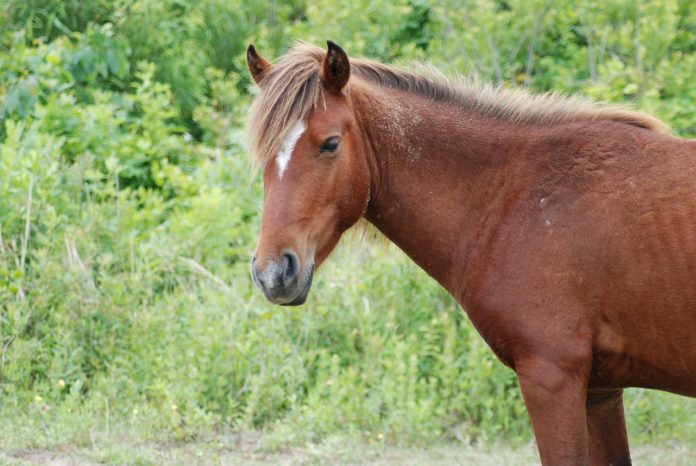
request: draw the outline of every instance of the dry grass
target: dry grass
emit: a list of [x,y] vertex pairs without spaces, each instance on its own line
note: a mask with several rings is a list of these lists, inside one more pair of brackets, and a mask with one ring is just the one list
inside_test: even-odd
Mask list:
[[[319,444],[311,444],[301,448],[289,448],[278,451],[268,451],[263,448],[263,436],[256,432],[242,434],[236,433],[220,434],[206,439],[188,443],[143,443],[134,438],[109,439],[90,446],[63,445],[47,449],[34,449],[0,452],[0,464],[21,465],[80,466],[105,464],[172,465],[325,465],[411,466],[420,465],[530,465],[539,464],[535,446],[531,443],[515,448],[508,445],[465,445],[461,443],[436,444],[421,448],[392,446],[380,443],[367,443],[359,439],[343,436],[332,437]],[[670,464],[686,466],[696,464],[696,448],[668,442],[658,446],[638,446],[633,448],[634,465]]]

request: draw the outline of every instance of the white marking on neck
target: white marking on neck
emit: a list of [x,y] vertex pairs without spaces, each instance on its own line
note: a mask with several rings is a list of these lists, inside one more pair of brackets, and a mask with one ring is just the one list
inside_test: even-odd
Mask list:
[[282,179],[284,173],[289,163],[296,144],[306,129],[305,123],[301,121],[298,121],[286,137],[280,150],[276,157],[276,161],[278,168],[279,179]]

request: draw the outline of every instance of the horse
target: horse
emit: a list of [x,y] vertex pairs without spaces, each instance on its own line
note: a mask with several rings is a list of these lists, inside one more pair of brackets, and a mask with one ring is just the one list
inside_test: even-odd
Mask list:
[[266,61],[251,44],[247,51],[248,66],[259,91],[250,108],[248,120],[249,141],[255,162],[263,168],[264,198],[258,245],[252,260],[252,279],[272,304],[299,305],[306,301],[314,273],[348,229],[364,218],[401,249],[457,300],[498,359],[516,372],[543,465],[631,464],[623,407],[623,388],[642,387],[696,397],[696,141],[675,138],[659,119],[634,110],[555,94],[536,95],[522,90],[505,90],[471,80],[450,80],[433,68],[411,70],[364,59],[350,59],[342,48],[329,40],[327,49],[298,42],[274,64]]

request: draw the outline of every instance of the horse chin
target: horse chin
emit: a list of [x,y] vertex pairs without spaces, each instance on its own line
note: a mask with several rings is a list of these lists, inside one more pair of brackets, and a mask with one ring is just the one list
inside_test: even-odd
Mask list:
[[304,304],[308,296],[309,290],[310,290],[313,278],[314,266],[312,266],[307,280],[305,286],[299,295],[292,301],[287,303],[281,304],[283,306],[298,306]]

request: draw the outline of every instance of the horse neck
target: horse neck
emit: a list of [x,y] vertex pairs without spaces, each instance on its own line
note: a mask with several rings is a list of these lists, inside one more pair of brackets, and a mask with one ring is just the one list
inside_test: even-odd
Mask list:
[[356,114],[364,136],[366,154],[372,177],[371,197],[364,217],[461,301],[469,273],[480,246],[491,238],[505,211],[505,195],[513,192],[516,181],[510,175],[516,172],[523,142],[530,139],[521,135],[522,129],[511,129],[510,125],[494,120],[485,120],[464,108],[434,101],[425,97],[381,88],[379,94],[373,90],[355,95]]

